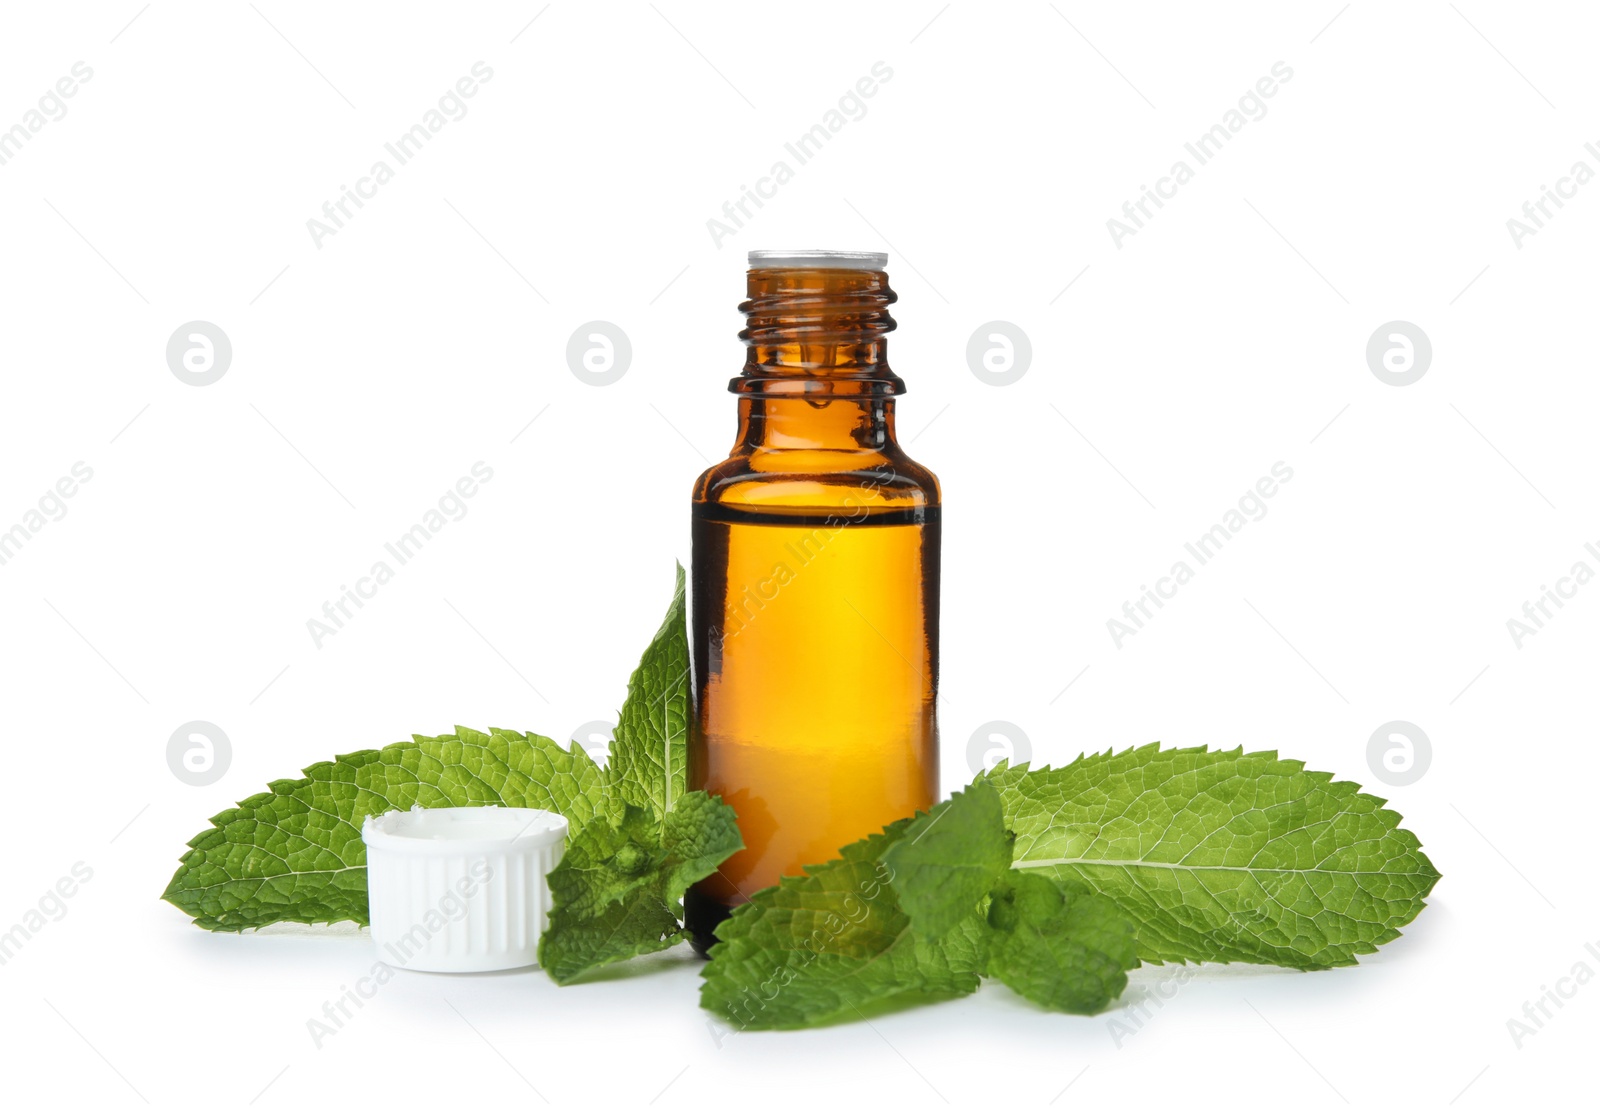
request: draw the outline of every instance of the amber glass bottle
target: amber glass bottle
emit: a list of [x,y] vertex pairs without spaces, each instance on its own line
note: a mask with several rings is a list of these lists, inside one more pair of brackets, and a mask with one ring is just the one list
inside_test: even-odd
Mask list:
[[840,847],[934,803],[938,782],[936,721],[940,497],[936,477],[906,456],[895,439],[895,399],[905,388],[886,360],[886,335],[895,327],[883,253],[757,251],[750,254],[744,372],[729,385],[738,398],[739,434],[729,458],[701,475],[693,491],[692,613],[695,713],[688,764],[690,787],[718,793],[736,809],[745,847],[686,897],[687,923],[696,948],[703,952],[731,908],[780,877],[832,858]]

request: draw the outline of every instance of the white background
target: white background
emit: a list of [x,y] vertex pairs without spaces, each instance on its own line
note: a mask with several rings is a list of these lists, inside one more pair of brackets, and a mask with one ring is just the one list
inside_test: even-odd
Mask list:
[[[1506,1023],[1583,961],[1600,970],[1600,909],[1592,869],[1599,584],[1589,584],[1519,647],[1505,624],[1600,541],[1593,485],[1595,249],[1600,183],[1587,184],[1519,248],[1505,225],[1600,140],[1595,14],[1573,5],[999,5],[501,4],[384,6],[128,3],[8,6],[0,26],[0,128],[17,123],[80,60],[94,75],[0,170],[5,403],[0,406],[0,528],[16,523],[80,460],[94,476],[0,571],[6,718],[0,930],[20,921],[77,861],[94,875],[0,972],[0,1076],[9,1100],[63,1089],[99,1104],[505,1099],[576,1103],[1133,1101],[1484,1104],[1578,1094],[1600,1015],[1600,984],[1588,983],[1519,1047]],[[1130,1037],[1115,1032],[1172,972],[1141,969],[1121,1006],[1095,1019],[1041,1013],[993,984],[971,998],[820,1032],[714,1036],[687,952],[561,991],[536,971],[467,978],[401,974],[319,1049],[306,1024],[371,967],[361,934],[207,935],[156,897],[207,817],[312,761],[462,724],[569,734],[614,712],[687,552],[690,482],[731,443],[745,249],[812,245],[888,250],[901,301],[891,360],[908,384],[900,437],[944,481],[943,751],[947,789],[966,779],[968,737],[992,719],[1021,727],[1039,763],[1146,741],[1276,749],[1389,796],[1445,875],[1416,925],[1361,967],[1314,974],[1246,967],[1199,972]],[[495,476],[424,552],[319,649],[305,625],[480,459]],[[1280,460],[1295,475],[1214,561],[1120,648],[1105,625]],[[456,119],[319,248],[306,225],[481,59],[494,71]],[[1294,72],[1267,107],[1120,249],[1105,226],[1281,60]],[[882,60],[894,75],[824,150],[719,247],[706,226]],[[232,340],[230,369],[207,388],[181,383],[165,362],[168,336],[191,320],[215,322]],[[1393,319],[1424,328],[1434,349],[1427,375],[1405,388],[1379,381],[1364,356],[1369,335]],[[568,336],[595,318],[626,329],[634,360],[615,385],[586,385],[565,364]],[[1023,327],[1034,358],[1017,384],[987,385],[966,364],[968,337],[991,319]],[[233,759],[221,782],[194,787],[168,770],[168,736],[191,719],[224,729]],[[1414,784],[1383,786],[1368,761],[1368,737],[1391,719],[1422,728],[1433,760]]]

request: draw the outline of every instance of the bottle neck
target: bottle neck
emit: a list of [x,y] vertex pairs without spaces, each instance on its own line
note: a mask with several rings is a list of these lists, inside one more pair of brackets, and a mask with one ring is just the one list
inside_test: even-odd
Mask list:
[[860,451],[883,453],[897,449],[893,398],[806,398],[764,395],[742,395],[739,399],[738,449],[748,451],[795,450]]
[[748,322],[740,337],[748,348],[743,374],[730,383],[730,390],[742,396],[777,398],[879,400],[901,394],[905,384],[894,374],[887,361],[887,335],[896,325],[887,308],[898,299],[882,270],[798,268],[752,268],[748,275],[748,298],[740,307]]
[[867,373],[889,372],[887,357],[887,340],[881,337],[865,341],[855,339],[825,340],[786,335],[775,339],[749,343],[744,377],[796,377],[807,375],[829,381]]

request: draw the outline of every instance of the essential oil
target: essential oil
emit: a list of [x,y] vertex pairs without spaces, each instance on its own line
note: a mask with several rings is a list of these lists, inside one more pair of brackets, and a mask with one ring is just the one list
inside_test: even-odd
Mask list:
[[745,847],[686,897],[687,921],[695,947],[704,953],[716,925],[755,891],[835,856],[840,847],[934,804],[938,783],[936,718],[940,499],[937,478],[906,455],[895,440],[895,399],[905,387],[887,363],[887,333],[894,328],[885,255],[826,251],[758,252],[749,257],[745,371],[728,386],[738,397],[739,435],[729,458],[700,476],[693,493],[692,618],[695,704],[689,761],[690,787],[716,793],[736,809]]

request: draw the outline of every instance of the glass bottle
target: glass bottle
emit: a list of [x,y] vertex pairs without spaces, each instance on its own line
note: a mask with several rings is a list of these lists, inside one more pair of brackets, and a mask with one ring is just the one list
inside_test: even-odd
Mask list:
[[735,808],[746,847],[688,893],[685,916],[694,946],[704,954],[716,925],[755,891],[835,856],[839,847],[934,804],[938,787],[936,718],[940,497],[936,477],[905,454],[895,439],[895,399],[905,387],[887,363],[886,336],[894,327],[884,253],[754,251],[749,258],[745,369],[728,387],[738,396],[739,434],[729,458],[700,475],[693,492],[692,606],[694,711],[688,765],[690,787],[717,793]]

